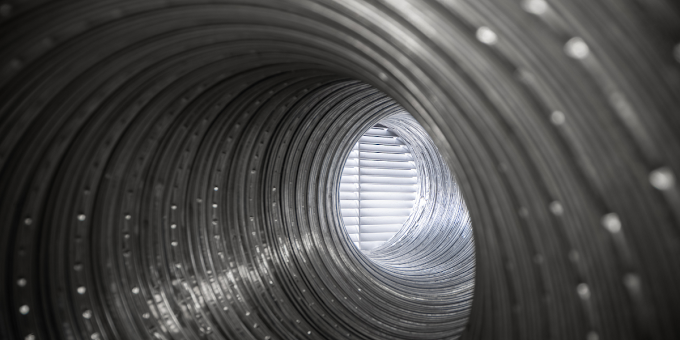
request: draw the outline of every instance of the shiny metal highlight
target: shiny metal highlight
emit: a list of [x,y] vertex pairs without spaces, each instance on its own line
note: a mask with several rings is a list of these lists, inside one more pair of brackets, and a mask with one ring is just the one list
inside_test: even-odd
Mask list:
[[[466,339],[680,339],[680,189],[675,180],[680,172],[680,95],[680,7],[676,1],[456,0],[426,1],[189,0],[71,1],[12,0],[0,5],[0,339],[419,339],[461,338]],[[338,224],[336,190],[342,159],[360,133],[383,118],[405,111],[411,113],[432,139],[458,183],[444,199],[465,199],[474,237],[474,262],[471,245],[449,238],[426,241],[413,224],[411,246],[387,246],[366,257],[344,239]],[[456,212],[430,206],[424,212],[456,220]],[[418,261],[405,261],[407,252]]]

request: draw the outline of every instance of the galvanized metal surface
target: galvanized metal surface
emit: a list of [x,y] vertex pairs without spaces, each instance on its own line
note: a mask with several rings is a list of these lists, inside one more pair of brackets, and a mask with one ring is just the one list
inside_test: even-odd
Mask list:
[[[160,339],[453,338],[462,332],[462,339],[680,339],[680,193],[676,180],[680,167],[680,65],[680,7],[673,1],[292,1],[147,1],[68,2],[18,1],[0,3],[0,325],[0,339]],[[417,269],[430,275],[412,276],[360,255],[337,226],[337,182],[344,157],[361,132],[385,116],[404,110],[410,112],[430,135],[454,174],[469,209],[474,233],[474,262],[470,242],[453,255],[448,248],[413,247],[423,255]]]

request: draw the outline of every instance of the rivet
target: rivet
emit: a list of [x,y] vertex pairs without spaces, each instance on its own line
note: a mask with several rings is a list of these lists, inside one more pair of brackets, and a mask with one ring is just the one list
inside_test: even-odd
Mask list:
[[618,233],[621,229],[621,223],[619,218],[617,214],[615,213],[610,213],[603,216],[601,221],[603,226],[609,231],[612,233]]
[[564,209],[562,205],[559,201],[554,201],[550,203],[549,208],[551,212],[555,215],[562,215],[564,211]]
[[652,186],[653,186],[659,190],[668,190],[674,187],[675,183],[674,175],[670,168],[666,167],[662,167],[652,171],[649,176],[649,180]]
[[587,335],[587,340],[599,340],[599,334],[594,331],[590,331]]
[[22,67],[23,63],[18,59],[12,59],[9,64],[11,68],[16,69],[18,69]]
[[77,293],[82,295],[86,293],[86,287],[82,286],[80,286],[76,289],[77,291]]
[[493,31],[489,28],[485,26],[484,26],[477,28],[476,34],[476,38],[481,42],[488,45],[492,45],[497,43],[498,39],[498,37],[494,31]]
[[534,261],[536,264],[540,264],[544,263],[544,258],[542,254],[536,254],[534,257]]
[[132,291],[133,294],[138,294],[140,291],[141,290],[137,287],[133,287],[131,291]]
[[54,43],[54,39],[50,37],[47,37],[43,39],[42,44],[46,45],[47,46],[52,46]]
[[524,0],[522,3],[522,8],[526,11],[533,14],[537,15],[541,15],[545,13],[549,8],[549,7],[548,3],[544,0]]
[[575,250],[571,250],[568,255],[569,259],[573,262],[575,263],[578,262],[580,257],[578,251]]
[[629,102],[627,101],[625,95],[620,92],[614,92],[609,95],[609,100],[611,104],[618,112],[621,116],[629,118],[634,116],[634,110]]
[[32,220],[31,218],[27,218],[24,220],[24,224],[27,225],[31,225],[33,221]]
[[577,59],[584,59],[589,55],[590,51],[588,46],[582,38],[578,37],[573,37],[565,44],[564,49],[566,54],[571,57]]
[[24,278],[19,278],[17,281],[17,285],[20,287],[25,287],[27,284],[27,280]]
[[589,299],[590,297],[590,291],[588,286],[586,283],[582,283],[577,286],[577,292],[582,299]]
[[19,312],[23,315],[27,315],[30,311],[30,309],[28,305],[22,305],[21,307],[20,305]]
[[566,118],[563,112],[559,111],[555,111],[551,113],[550,118],[551,121],[554,125],[559,126],[563,124],[564,124]]
[[87,216],[83,214],[79,214],[77,217],[78,220],[81,221],[85,221],[86,217]]
[[85,310],[82,315],[84,319],[90,319],[92,316],[92,312],[89,310]]
[[528,216],[529,212],[527,208],[525,207],[521,207],[518,212],[519,216],[523,218],[529,217]]
[[520,69],[516,70],[517,78],[523,82],[527,83],[531,83],[535,82],[535,77],[532,73],[525,69]]
[[641,280],[640,278],[637,274],[629,273],[624,276],[623,281],[625,286],[631,291],[635,293],[639,292],[641,288]]

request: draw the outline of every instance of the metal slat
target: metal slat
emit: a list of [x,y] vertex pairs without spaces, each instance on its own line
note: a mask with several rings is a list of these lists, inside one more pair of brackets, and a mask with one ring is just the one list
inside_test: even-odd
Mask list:
[[[413,209],[410,208],[362,208],[360,211],[360,217],[371,216],[404,216],[408,217]],[[350,216],[345,214],[345,210],[349,213],[354,213],[349,210],[356,210],[357,215],[359,213],[359,209],[343,209],[343,216]]]
[[359,209],[357,208],[355,209],[341,209],[341,213],[343,217],[356,217],[360,216],[359,213]]
[[359,208],[360,206],[359,200],[340,200],[340,205],[341,209]]
[[366,175],[380,176],[385,177],[413,177],[417,176],[417,171],[414,169],[399,169],[383,168],[379,169],[371,168],[363,168],[359,169],[357,168],[356,170],[362,177]]
[[380,233],[389,232],[396,233],[402,228],[403,224],[383,224],[381,225],[362,225],[360,229],[358,229],[358,226],[351,226],[353,230],[349,233]]
[[374,127],[369,129],[365,134],[364,132],[364,136],[394,136],[394,135],[389,129],[385,128],[378,128]]
[[360,189],[360,185],[357,183],[345,183],[341,182],[340,187],[340,191],[343,192],[355,192],[359,190]]
[[[362,200],[396,200],[400,201],[405,200],[416,200],[416,192],[409,193],[403,192],[362,192],[361,195]],[[359,196],[358,194],[355,196]]]
[[395,136],[365,136],[360,139],[360,143],[364,144],[365,143],[381,144],[388,145],[399,145],[404,144]]
[[412,208],[415,202],[412,198],[408,200],[366,200],[356,201],[356,204],[359,205],[362,209],[367,208]]
[[359,197],[359,193],[357,192],[349,192],[341,191],[340,193],[339,191],[339,196],[340,200],[357,200]]
[[368,168],[389,169],[389,170],[396,169],[396,170],[403,169],[415,169],[415,164],[412,162],[390,161],[371,160],[367,160],[359,159],[358,165],[363,168]]
[[418,183],[418,177],[397,177],[375,176],[362,176],[359,180],[359,176],[353,175],[348,175],[344,176],[340,179],[340,183],[359,183],[360,180],[362,184],[365,183],[375,183],[394,184],[401,185],[410,184],[414,184],[414,185]]
[[409,151],[405,145],[385,145],[370,143],[361,143],[361,150],[369,152],[396,152],[396,153]]
[[367,152],[362,149],[358,156],[360,160],[369,160],[392,161],[412,161],[413,159],[410,153],[403,153],[391,152],[392,153],[384,152]]
[[407,220],[408,216],[371,216],[367,217],[361,217],[361,224],[372,225],[398,224],[404,223]]
[[367,192],[390,192],[409,193],[413,193],[417,192],[417,187],[415,184],[405,185],[398,184],[378,183],[379,184],[371,183],[362,183],[360,184],[348,184],[358,186],[358,188],[362,193]]

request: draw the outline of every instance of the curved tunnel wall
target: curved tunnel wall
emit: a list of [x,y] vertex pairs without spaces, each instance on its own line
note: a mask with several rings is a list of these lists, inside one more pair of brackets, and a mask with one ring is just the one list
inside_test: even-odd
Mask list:
[[[358,2],[252,1],[7,2],[0,5],[0,196],[0,267],[0,338],[14,339],[235,338],[239,339],[368,338],[560,339],[674,339],[679,337],[680,192],[674,177],[680,169],[680,96],[679,7],[671,1],[525,1]],[[380,119],[405,110],[414,116],[433,139],[455,175],[470,212],[476,247],[459,245],[452,271],[436,272],[429,282],[382,269],[359,254],[338,230],[333,199],[343,157],[363,131]]]

